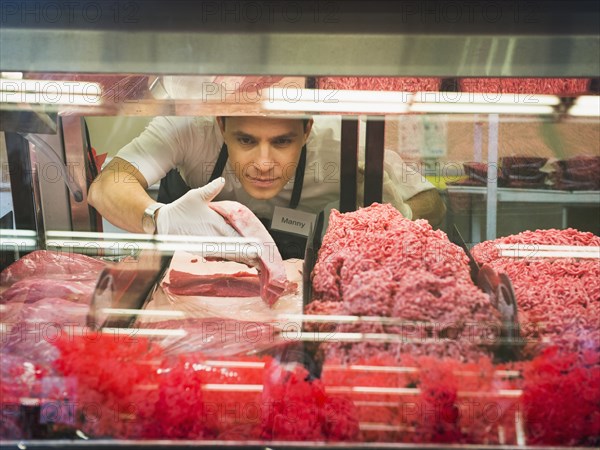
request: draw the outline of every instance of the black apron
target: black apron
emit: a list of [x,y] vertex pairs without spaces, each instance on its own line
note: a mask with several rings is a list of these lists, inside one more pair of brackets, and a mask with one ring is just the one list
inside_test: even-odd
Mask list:
[[[271,229],[271,219],[259,218],[272,237],[280,252],[283,259],[294,258],[303,259],[306,245],[307,237],[293,234]],[[178,199],[191,189],[184,181],[179,173],[176,169],[171,169],[161,181],[157,201],[161,203],[170,203]],[[289,209],[296,209],[300,200],[302,192],[306,162],[307,152],[305,144],[302,148],[299,162],[295,174],[291,198],[289,204]],[[228,150],[226,144],[222,145],[217,161],[209,179],[209,182],[221,177],[226,165],[228,158]]]

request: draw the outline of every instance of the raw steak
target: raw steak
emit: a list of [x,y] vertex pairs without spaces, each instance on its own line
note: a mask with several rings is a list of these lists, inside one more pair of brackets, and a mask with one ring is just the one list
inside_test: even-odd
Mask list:
[[[205,260],[187,252],[179,251],[174,254],[168,271],[145,309],[172,311],[180,312],[182,318],[213,318],[273,323],[283,321],[277,318],[278,314],[302,314],[301,274],[302,260],[289,259],[283,262],[290,290],[283,295],[271,307],[260,297],[260,283],[257,269],[238,262],[222,260]],[[139,319],[144,322],[160,320],[158,316],[144,316]],[[240,280],[245,280],[244,284],[252,290],[241,289]],[[179,277],[185,282],[185,286],[179,285]]]
[[[443,232],[433,230],[426,220],[411,221],[405,218],[392,206],[375,203],[369,207],[345,215],[333,210],[313,274],[313,302],[306,307],[305,312],[315,314],[333,312],[337,314],[397,318],[397,322],[388,324],[366,323],[336,325],[336,331],[354,333],[363,332],[388,334],[399,339],[393,342],[330,343],[325,351],[330,356],[338,352],[347,355],[347,363],[361,356],[375,355],[382,351],[398,355],[404,352],[453,357],[469,362],[489,353],[484,347],[493,342],[499,329],[499,316],[486,294],[473,285],[469,273],[468,259],[461,248],[451,243]],[[331,324],[320,324],[312,327],[331,331]]]
[[24,256],[4,270],[0,274],[0,285],[10,285],[18,281],[34,276],[40,278],[44,277],[49,278],[53,278],[57,275],[68,275],[68,279],[73,280],[86,280],[97,277],[106,264],[103,262],[87,256],[68,252],[57,252],[42,250],[38,250]]
[[228,201],[210,202],[211,208],[224,217],[227,222],[242,236],[250,238],[257,238],[261,243],[261,255],[259,261],[259,273],[261,289],[261,297],[266,303],[272,306],[280,296],[290,288],[281,256],[271,236],[255,215],[246,207],[238,202]]
[[239,272],[232,274],[196,275],[176,270],[170,270],[170,282],[165,284],[169,292],[176,295],[184,295],[191,296],[196,295],[218,297],[255,297],[260,295],[260,289],[259,278],[256,274],[252,274],[247,272]]

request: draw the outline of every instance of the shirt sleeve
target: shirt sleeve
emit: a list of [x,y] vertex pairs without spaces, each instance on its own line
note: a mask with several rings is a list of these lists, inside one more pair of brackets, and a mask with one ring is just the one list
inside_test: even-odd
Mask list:
[[392,180],[393,183],[398,187],[404,201],[422,192],[435,188],[435,186],[430,182],[420,173],[418,164],[414,163],[406,163],[395,151],[385,150],[384,161],[385,170]]
[[182,165],[185,157],[185,150],[191,147],[193,141],[194,125],[193,118],[177,117],[158,117],[153,119],[142,133],[118,152],[117,156],[127,161],[136,167],[145,178],[149,186],[155,184],[164,177],[169,170]]

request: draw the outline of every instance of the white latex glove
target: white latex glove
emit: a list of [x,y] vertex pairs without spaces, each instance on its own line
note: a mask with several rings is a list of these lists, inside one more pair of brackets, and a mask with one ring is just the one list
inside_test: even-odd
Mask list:
[[222,216],[209,207],[209,203],[215,198],[224,187],[225,179],[221,177],[202,187],[190,190],[177,200],[160,208],[157,217],[157,234],[195,235],[200,236],[212,236],[239,237],[238,233],[228,224]]

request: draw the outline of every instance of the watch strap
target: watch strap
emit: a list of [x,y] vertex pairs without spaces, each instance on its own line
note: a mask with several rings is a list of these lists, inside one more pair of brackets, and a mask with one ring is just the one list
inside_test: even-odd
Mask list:
[[[145,209],[142,222],[142,225],[145,232],[151,234],[155,234],[157,229],[156,216],[156,212],[165,204],[157,202],[150,205]],[[150,228],[150,223],[152,226],[152,231]]]

